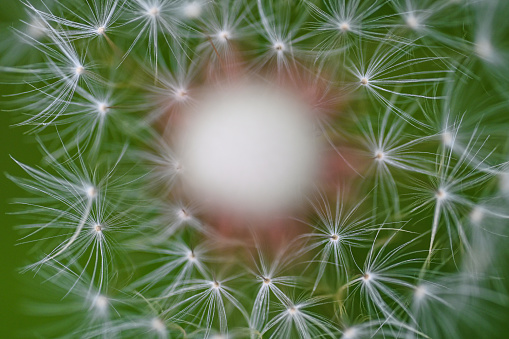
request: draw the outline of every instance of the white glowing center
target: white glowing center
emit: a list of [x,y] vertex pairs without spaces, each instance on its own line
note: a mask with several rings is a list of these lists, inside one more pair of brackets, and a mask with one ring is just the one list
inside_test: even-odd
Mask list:
[[313,125],[308,116],[308,107],[301,103],[299,99],[287,93],[271,88],[265,88],[255,85],[242,85],[208,93],[190,121],[184,140],[184,165],[190,183],[199,197],[204,197],[225,208],[243,211],[264,213],[290,207],[299,200],[304,189],[310,185],[314,175],[317,158],[317,142],[312,133]]
[[184,6],[183,11],[185,16],[192,19],[200,16],[202,11],[202,7],[200,3],[196,2],[189,2]]

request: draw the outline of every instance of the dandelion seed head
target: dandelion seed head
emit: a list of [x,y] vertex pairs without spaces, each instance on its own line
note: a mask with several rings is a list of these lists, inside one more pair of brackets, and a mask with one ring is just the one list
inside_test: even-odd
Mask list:
[[350,31],[351,27],[349,23],[347,22],[341,22],[338,26],[338,27],[341,32],[345,32]]
[[44,22],[39,18],[35,17],[33,17],[27,28],[27,34],[31,37],[35,39],[39,39],[43,37],[46,33],[47,29]]
[[489,40],[485,39],[482,39],[475,44],[475,53],[481,58],[487,61],[492,62],[495,60],[495,52],[492,44]]
[[345,339],[353,339],[357,337],[357,332],[358,332],[356,328],[351,327],[343,331],[343,335],[342,338]]
[[454,138],[451,132],[447,131],[444,131],[441,135],[441,137],[442,141],[445,146],[450,147],[453,145],[454,139]]
[[177,216],[180,220],[185,221],[189,220],[191,217],[191,216],[187,210],[183,208],[182,208],[177,211]]
[[160,14],[160,8],[156,6],[155,6],[148,9],[147,14],[153,18],[155,18],[159,16]]
[[406,17],[406,23],[408,27],[414,30],[416,30],[420,27],[420,23],[418,19],[415,15],[411,14]]
[[98,111],[101,115],[105,115],[109,110],[108,104],[104,103],[100,103],[97,105],[97,109]]
[[211,282],[211,284],[212,288],[217,290],[218,289],[220,288],[220,283],[218,281],[215,281]]
[[186,89],[180,88],[182,89],[179,89],[174,92],[174,96],[177,101],[185,101],[188,99],[189,95]]
[[106,30],[107,29],[103,26],[101,26],[97,28],[97,34],[100,35],[104,35]]
[[366,77],[362,77],[360,80],[360,83],[365,86],[368,85],[369,82],[367,78]]
[[82,75],[84,73],[85,69],[84,67],[80,65],[81,66],[77,66],[75,69],[75,74],[78,76]]
[[293,316],[297,314],[298,312],[298,307],[296,306],[289,306],[287,310],[289,314]]
[[482,220],[484,217],[484,213],[485,215],[483,208],[479,207],[480,206],[475,206],[470,213],[470,218],[471,222],[475,224],[479,224]]
[[268,277],[262,277],[263,281],[263,284],[267,285],[271,284],[271,279]]
[[96,224],[94,227],[94,228],[97,233],[101,233],[103,228],[103,226],[99,224]]
[[226,42],[231,39],[231,33],[229,31],[225,30],[222,30],[218,32],[217,35],[218,40],[222,42]]
[[330,238],[332,242],[336,242],[339,241],[340,237],[338,236],[340,235],[334,234],[331,236],[330,237]]
[[375,154],[375,160],[379,161],[383,161],[385,158],[385,153],[382,151],[377,151]]
[[274,50],[276,50],[276,52],[280,53],[284,52],[286,48],[284,43],[283,43],[279,41],[277,42],[275,42],[273,46]]
[[193,19],[197,18],[201,15],[202,11],[202,4],[196,1],[192,1],[184,5],[183,12],[184,16],[188,18]]
[[189,251],[187,255],[188,260],[192,262],[196,261],[196,256],[193,251]]
[[86,186],[84,190],[85,190],[85,195],[86,193],[87,198],[92,199],[96,198],[96,197],[98,193],[97,189],[94,186],[90,185],[88,186]]
[[415,288],[414,296],[417,301],[421,301],[428,293],[426,286],[420,285]]
[[442,188],[439,188],[435,194],[435,196],[438,201],[442,201],[448,198],[448,194],[446,190]]
[[161,319],[157,318],[153,318],[151,322],[151,325],[152,329],[159,333],[165,333],[166,331],[166,327],[164,323]]
[[509,172],[505,172],[500,174],[499,175],[499,187],[501,191],[505,194],[509,194]]
[[367,272],[362,276],[362,280],[367,283],[373,280],[374,278],[374,274],[370,273],[371,272]]
[[102,295],[98,295],[95,299],[94,301],[94,305],[98,312],[103,313],[103,314],[106,313],[108,306],[108,298]]
[[173,170],[178,173],[182,171],[183,169],[183,167],[181,163],[177,161],[173,163]]

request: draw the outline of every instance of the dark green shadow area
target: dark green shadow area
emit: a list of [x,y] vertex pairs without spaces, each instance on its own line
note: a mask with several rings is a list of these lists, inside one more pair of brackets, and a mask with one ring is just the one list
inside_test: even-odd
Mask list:
[[[14,226],[19,223],[19,216],[8,214],[14,210],[12,204],[15,198],[23,196],[24,192],[6,177],[7,173],[13,175],[21,175],[21,169],[11,158],[11,156],[22,161],[35,164],[40,162],[40,152],[34,141],[33,136],[25,134],[26,128],[12,126],[14,115],[21,113],[7,111],[5,104],[7,100],[5,96],[15,91],[15,86],[9,85],[0,71],[0,123],[0,223],[1,227],[0,244],[0,338],[22,338],[23,329],[34,328],[33,319],[29,319],[23,307],[27,287],[25,276],[19,274],[20,268],[26,264],[26,247],[16,245],[19,235]],[[1,0],[0,5],[0,62],[9,50],[9,45],[5,43],[5,39],[11,34],[9,27],[18,22],[20,17],[23,13],[20,9],[21,2],[17,0]]]

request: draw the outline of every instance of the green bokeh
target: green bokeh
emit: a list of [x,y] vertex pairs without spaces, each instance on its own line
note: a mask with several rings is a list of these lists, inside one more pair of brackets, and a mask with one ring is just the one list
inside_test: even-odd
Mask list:
[[[29,319],[23,310],[24,298],[28,287],[25,281],[26,275],[20,275],[19,270],[26,262],[26,248],[16,245],[19,235],[14,228],[19,221],[15,215],[10,215],[13,209],[11,204],[15,198],[24,195],[23,191],[6,177],[6,173],[20,175],[20,167],[11,159],[11,155],[27,163],[40,163],[40,152],[34,141],[34,137],[23,133],[27,129],[12,126],[16,112],[6,111],[5,102],[9,99],[4,96],[13,92],[13,86],[8,85],[0,73],[0,126],[0,199],[1,203],[0,212],[1,224],[0,245],[0,256],[1,260],[0,267],[0,337],[6,339],[23,337],[21,329],[33,328],[33,320]],[[20,2],[16,0],[1,0],[0,5],[0,43],[0,61],[9,51],[9,47],[3,42],[10,33],[10,27],[16,24],[23,13],[19,7]]]

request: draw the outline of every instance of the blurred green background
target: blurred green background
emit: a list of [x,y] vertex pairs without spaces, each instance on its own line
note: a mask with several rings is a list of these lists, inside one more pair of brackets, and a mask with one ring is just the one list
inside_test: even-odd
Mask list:
[[[0,120],[0,165],[1,170],[0,181],[1,218],[0,255],[2,259],[0,265],[0,338],[5,339],[25,337],[21,329],[33,328],[33,319],[29,319],[22,310],[24,297],[27,287],[25,275],[19,275],[19,270],[26,262],[26,248],[15,245],[19,236],[14,227],[20,220],[14,215],[7,214],[13,211],[11,204],[15,198],[23,196],[24,192],[7,178],[5,174],[19,175],[21,170],[10,157],[11,155],[25,162],[36,164],[40,162],[40,153],[33,136],[24,134],[26,128],[12,126],[16,112],[9,112],[5,104],[7,99],[5,96],[14,91],[16,87],[6,83],[5,78],[0,71]],[[0,62],[10,48],[5,42],[6,38],[10,35],[10,27],[18,23],[24,12],[19,9],[19,0],[0,0]]]
[[[26,322],[20,309],[23,292],[25,288],[22,277],[18,272],[19,268],[25,263],[25,248],[15,245],[18,235],[14,228],[17,218],[13,215],[9,215],[10,205],[14,198],[23,195],[23,191],[8,179],[4,173],[19,174],[20,169],[10,157],[12,155],[31,163],[37,163],[40,158],[38,149],[29,136],[22,134],[20,129],[15,129],[11,126],[12,120],[7,112],[1,112],[1,130],[0,134],[1,154],[0,162],[2,171],[0,178],[1,216],[2,233],[0,237],[0,256],[2,260],[0,266],[0,338],[15,338],[15,330],[27,326]],[[4,93],[5,85],[0,86],[0,92]]]

